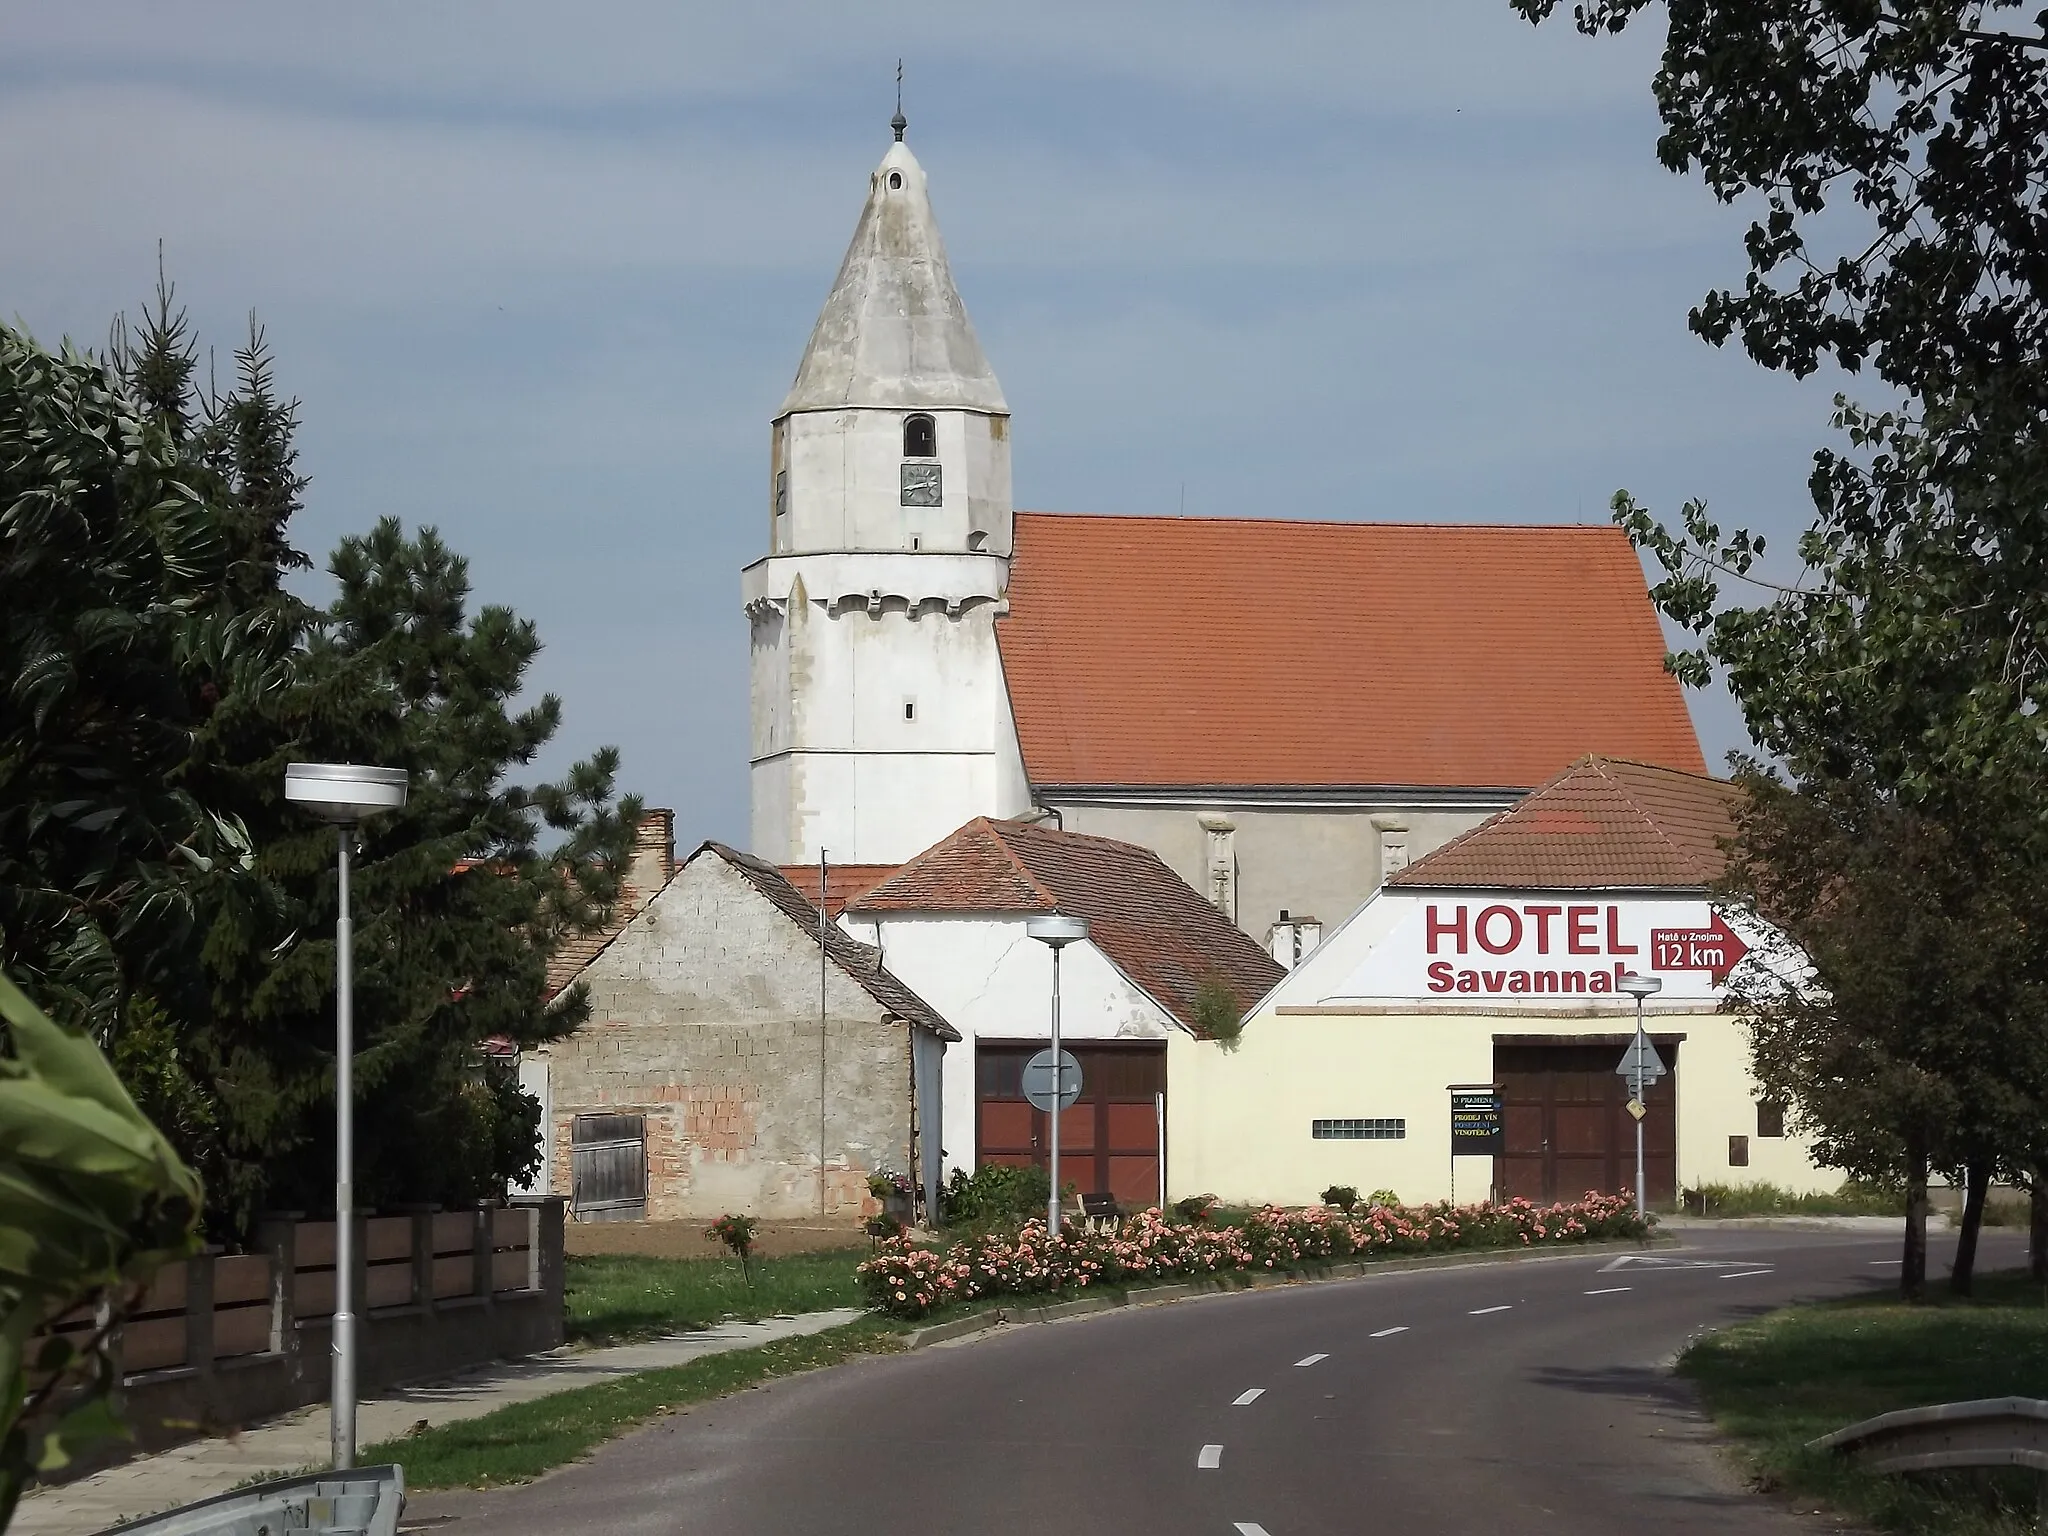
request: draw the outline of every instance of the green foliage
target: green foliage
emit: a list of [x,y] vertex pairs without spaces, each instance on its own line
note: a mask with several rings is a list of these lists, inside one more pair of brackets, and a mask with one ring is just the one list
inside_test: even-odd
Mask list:
[[531,625],[501,606],[470,607],[467,565],[429,529],[409,535],[390,519],[340,545],[331,562],[339,596],[323,613],[285,591],[284,576],[309,562],[288,541],[305,482],[296,467],[297,404],[278,397],[262,332],[253,328],[226,394],[198,388],[195,346],[166,283],[139,327],[117,326],[107,359],[48,351],[0,326],[0,667],[10,706],[0,713],[0,962],[57,1018],[89,1027],[205,1185],[210,1233],[232,1240],[263,1205],[321,1210],[332,1197],[335,833],[283,802],[283,766],[292,759],[373,762],[406,768],[412,792],[404,811],[361,829],[355,880],[359,1200],[463,1202],[493,1194],[536,1164],[536,1109],[481,1042],[529,1046],[570,1031],[588,1010],[580,988],[548,1002],[544,968],[562,936],[602,924],[617,894],[640,805],[614,796],[616,753],[603,749],[554,784],[521,785],[516,776],[558,733],[561,702],[522,691],[540,642]]
[[1733,1185],[1702,1183],[1682,1191],[1681,1205],[1686,1212],[1696,1216],[1725,1218],[1784,1215],[1841,1216],[1863,1215],[1900,1216],[1905,1208],[1904,1191],[1901,1187],[1850,1179],[1833,1191],[1795,1193],[1764,1181]]
[[758,1321],[775,1316],[862,1305],[862,1293],[853,1269],[865,1250],[851,1249],[752,1258],[751,1280],[736,1273],[728,1260],[714,1258],[667,1259],[630,1255],[568,1255],[565,1278],[566,1333],[572,1342],[610,1344],[714,1326],[725,1320]]
[[1320,1199],[1324,1205],[1340,1209],[1348,1214],[1352,1212],[1359,1200],[1359,1192],[1354,1186],[1333,1185],[1322,1192]]
[[[162,1265],[195,1250],[199,1182],[135,1106],[90,1038],[54,1023],[0,973],[0,1011],[7,1054],[0,1054],[0,1528],[4,1528],[29,1474],[62,1467],[86,1446],[122,1431],[112,1403],[120,1378],[109,1345],[127,1303]],[[36,1327],[76,1307],[105,1301],[108,1321],[82,1346],[51,1338],[29,1356]]]
[[[429,529],[410,537],[388,518],[363,537],[344,540],[331,563],[340,595],[312,626],[293,686],[275,705],[281,756],[380,763],[407,769],[412,785],[405,808],[357,829],[354,902],[360,1198],[367,1204],[411,1199],[458,1203],[489,1196],[534,1166],[536,1114],[506,1067],[484,1062],[477,1046],[493,1037],[523,1048],[565,1035],[588,1015],[581,988],[545,1002],[546,957],[563,935],[602,921],[619,888],[640,803],[612,798],[617,753],[605,748],[557,782],[524,789],[508,778],[556,733],[562,706],[552,694],[514,710],[539,641],[531,625],[501,606],[470,613],[467,565]],[[225,910],[206,938],[216,1008],[195,1037],[217,1081],[231,1084],[240,1137],[233,1151],[269,1203],[319,1210],[329,1198],[336,835],[282,802],[282,761],[272,761],[243,784],[259,848],[258,871],[277,898],[268,924]],[[551,849],[538,846],[543,826],[562,835]]]
[[19,331],[0,325],[0,666],[8,707],[0,713],[0,959],[30,995],[64,1021],[91,1028],[103,1042],[117,1031],[131,996],[154,993],[189,1005],[197,990],[193,940],[209,900],[249,897],[247,835],[237,819],[194,786],[218,717],[248,708],[281,685],[292,625],[278,605],[245,598],[234,578],[247,551],[229,487],[183,429],[166,426],[107,365],[69,349],[52,356]]
[[1173,1203],[1172,1209],[1184,1221],[1198,1225],[1207,1224],[1217,1212],[1219,1201],[1213,1194],[1199,1194],[1181,1198]]
[[578,1458],[649,1419],[765,1382],[840,1363],[867,1354],[896,1352],[904,1346],[900,1324],[866,1318],[820,1333],[707,1356],[679,1366],[637,1372],[372,1445],[362,1455],[404,1464],[408,1488],[487,1487],[525,1481]]
[[1944,1536],[2015,1536],[2033,1529],[2036,1475],[1966,1472],[1910,1477],[1872,1475],[1805,1446],[1813,1438],[1885,1412],[1949,1401],[2036,1395],[2048,1373],[2048,1320],[2040,1288],[2018,1275],[1985,1276],[1981,1300],[1934,1306],[1874,1302],[1870,1297],[1798,1306],[1704,1336],[1682,1355],[1678,1370],[1696,1383],[1715,1422],[1738,1441],[1765,1487],[1828,1502],[1887,1529]]
[[718,1218],[705,1229],[705,1236],[721,1242],[744,1263],[749,1256],[759,1221],[757,1217],[728,1213]]
[[[1751,966],[1739,997],[1754,1037],[1757,1075],[1835,1166],[1909,1186],[1904,1288],[1917,1291],[1924,1266],[1924,1189],[1929,1167],[1965,1175],[1972,1190],[1955,1278],[1967,1287],[1983,1188],[1996,1172],[2031,1178],[2048,1160],[2048,933],[2036,913],[2048,863],[2048,376],[2048,269],[2039,261],[2039,184],[2048,167],[2048,17],[2017,18],[2007,0],[1840,5],[1828,0],[1709,0],[1670,8],[1656,95],[1666,131],[1657,152],[1673,171],[1698,172],[1719,199],[1756,198],[1744,288],[1710,293],[1691,320],[1715,344],[1737,335],[1759,364],[1803,376],[1824,363],[1871,368],[1902,404],[1878,411],[1837,399],[1846,448],[1817,453],[1796,584],[1761,580],[1762,540],[1742,529],[1726,535],[1697,501],[1668,529],[1624,492],[1615,497],[1615,518],[1663,567],[1655,602],[1700,642],[1670,663],[1689,684],[1723,671],[1754,739],[1785,777],[1752,766],[1741,776],[1751,794],[1722,896],[1779,925],[1804,953],[1775,956],[1786,977],[1811,960],[1804,984],[1780,984]],[[1587,34],[1623,30],[1652,0],[1587,0],[1574,14]],[[1533,21],[1551,14],[1556,0],[1512,0]],[[1755,600],[1729,601],[1730,582]]]
[[1212,973],[1204,978],[1199,985],[1193,1003],[1194,1022],[1198,1037],[1216,1042],[1226,1053],[1235,1051],[1240,1043],[1243,1025],[1243,1014],[1235,995],[1223,978]]
[[1374,1190],[1366,1199],[1367,1208],[1398,1209],[1403,1205],[1398,1193],[1390,1189],[1383,1188]]
[[950,1225],[967,1225],[1013,1223],[1045,1214],[1050,1198],[1049,1176],[1045,1168],[984,1162],[971,1173],[956,1167],[943,1193],[944,1220]]

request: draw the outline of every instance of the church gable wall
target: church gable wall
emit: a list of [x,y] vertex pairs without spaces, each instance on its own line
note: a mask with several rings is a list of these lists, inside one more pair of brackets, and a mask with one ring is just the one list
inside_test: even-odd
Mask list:
[[1067,829],[1116,838],[1150,848],[1193,888],[1214,902],[1217,892],[1215,861],[1220,853],[1226,862],[1225,910],[1246,934],[1263,944],[1283,908],[1295,918],[1317,917],[1328,927],[1357,909],[1395,866],[1419,858],[1482,822],[1501,806],[1476,807],[1469,810],[1417,810],[1367,804],[1354,809],[1246,809],[1215,802],[1181,806],[1064,804],[1053,796]]

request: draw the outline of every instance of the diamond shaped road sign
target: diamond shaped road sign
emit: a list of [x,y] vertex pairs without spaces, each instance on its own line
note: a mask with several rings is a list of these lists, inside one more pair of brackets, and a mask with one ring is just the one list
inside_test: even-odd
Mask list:
[[1616,1069],[1617,1074],[1633,1080],[1640,1070],[1641,1081],[1647,1084],[1666,1076],[1667,1068],[1646,1035],[1639,1034],[1632,1039]]

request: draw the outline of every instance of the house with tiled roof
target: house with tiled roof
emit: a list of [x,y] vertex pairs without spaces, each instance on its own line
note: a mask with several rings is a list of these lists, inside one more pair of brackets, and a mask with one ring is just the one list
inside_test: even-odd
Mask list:
[[1082,1066],[1081,1099],[1061,1117],[1063,1179],[1084,1194],[1111,1194],[1126,1205],[1149,1206],[1160,1199],[1162,1129],[1173,1090],[1167,1066],[1168,1039],[1204,1040],[1218,1018],[1231,1025],[1283,976],[1279,965],[1148,849],[1132,844],[1037,824],[975,818],[849,903],[842,921],[961,1030],[965,1046],[946,1051],[944,1151],[948,1167],[1045,1162],[1050,1125],[1022,1096],[1021,1068],[1047,1041],[1053,982],[1053,954],[1026,933],[1030,918],[1055,912],[1088,921],[1089,938],[1066,949],[1059,968],[1063,1043]]
[[[1250,1010],[1234,1057],[1171,1043],[1170,1186],[1236,1196],[1305,1201],[1330,1183],[1393,1189],[1407,1199],[1522,1197],[1543,1201],[1636,1188],[1635,1128],[1643,1128],[1643,1187],[1652,1203],[1668,1207],[1685,1186],[1760,1180],[1798,1191],[1831,1186],[1781,1106],[1765,1101],[1751,1072],[1747,1036],[1726,1001],[1737,968],[1769,965],[1791,980],[1794,951],[1749,915],[1719,911],[1712,896],[1742,802],[1733,784],[1660,765],[1585,756],[1506,810],[1395,874]],[[1631,1111],[1632,1082],[1616,1070],[1635,1035],[1638,1003],[1621,983],[1636,976],[1656,981],[1641,1013],[1661,1071]]]
[[752,850],[778,865],[898,865],[978,816],[1041,822],[1146,846],[1231,921],[1289,962],[1396,871],[1479,824],[1589,752],[1698,773],[1704,765],[1636,555],[1618,528],[1015,513],[1012,502],[1010,408],[955,285],[923,172],[899,132],[874,172],[853,237],[771,429],[760,557],[741,576],[750,633]]
[[[874,1209],[867,1182],[874,1173],[921,1174],[926,1190],[937,1182],[941,1054],[961,1036],[942,1014],[884,964],[881,953],[832,922],[772,864],[709,841],[649,889],[655,865],[638,868],[618,926],[572,949],[555,981],[587,989],[590,1017],[571,1035],[525,1054],[521,1084],[543,1106],[543,1190],[570,1197],[572,1216],[580,1220],[710,1218],[732,1211],[774,1218],[852,1219]],[[643,827],[643,853],[666,838],[666,821]]]

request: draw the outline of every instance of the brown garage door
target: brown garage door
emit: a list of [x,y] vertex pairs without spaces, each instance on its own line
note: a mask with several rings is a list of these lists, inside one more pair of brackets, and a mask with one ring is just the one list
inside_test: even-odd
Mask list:
[[[1061,1115],[1061,1179],[1083,1194],[1110,1193],[1126,1208],[1144,1208],[1158,1203],[1160,1155],[1157,1104],[1166,1087],[1164,1045],[1069,1045],[1065,1047],[1081,1062],[1083,1080],[1082,1098]],[[1022,1098],[1022,1066],[1041,1046],[977,1044],[977,1161],[1044,1166],[1049,1158],[1049,1117]]]
[[[1502,1195],[1546,1202],[1575,1199],[1587,1192],[1622,1193],[1635,1185],[1635,1123],[1627,1112],[1628,1084],[1615,1070],[1631,1036],[1559,1043],[1495,1040],[1495,1073],[1502,1092],[1504,1152],[1496,1158],[1495,1183]],[[1646,1193],[1651,1205],[1676,1204],[1675,1116],[1678,1038],[1651,1036],[1668,1072],[1646,1095],[1645,1141]]]

